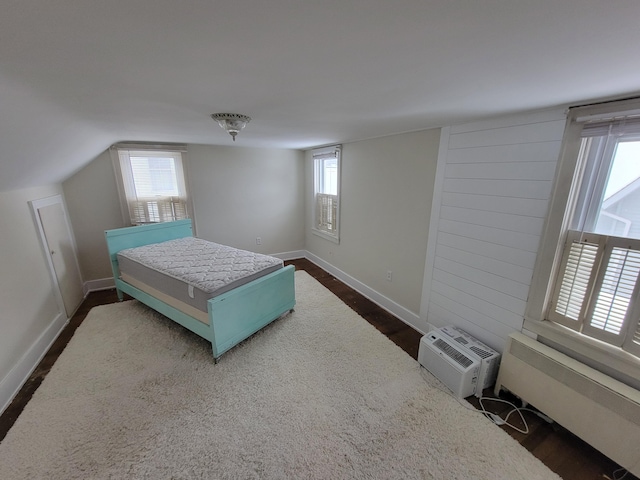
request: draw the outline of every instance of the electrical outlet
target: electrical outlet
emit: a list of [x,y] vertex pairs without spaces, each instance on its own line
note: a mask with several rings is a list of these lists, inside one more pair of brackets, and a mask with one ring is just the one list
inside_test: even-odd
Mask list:
[[256,245],[261,245],[262,243],[261,237],[256,237]]
[[388,272],[387,270],[386,276],[386,280],[390,282],[392,281],[392,272],[390,269]]

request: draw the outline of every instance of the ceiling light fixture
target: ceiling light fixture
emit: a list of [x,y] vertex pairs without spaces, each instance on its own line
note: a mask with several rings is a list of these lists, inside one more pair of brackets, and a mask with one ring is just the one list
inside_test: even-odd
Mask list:
[[245,115],[232,113],[216,113],[211,115],[212,119],[216,121],[220,126],[222,128],[228,132],[232,136],[234,142],[236,136],[246,125],[251,119],[251,118]]

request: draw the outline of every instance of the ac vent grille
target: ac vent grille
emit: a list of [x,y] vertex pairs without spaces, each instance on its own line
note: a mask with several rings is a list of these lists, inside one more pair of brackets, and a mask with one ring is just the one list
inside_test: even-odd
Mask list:
[[473,364],[473,361],[463,354],[458,351],[449,344],[441,339],[436,339],[432,344],[439,349],[444,353],[451,358],[456,362],[466,368]]
[[494,354],[493,353],[480,348],[474,345],[473,345],[468,348],[483,359],[490,357]]

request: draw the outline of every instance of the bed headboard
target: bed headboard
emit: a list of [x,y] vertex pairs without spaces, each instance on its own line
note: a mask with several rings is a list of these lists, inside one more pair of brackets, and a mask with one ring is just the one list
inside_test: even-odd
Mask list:
[[190,219],[176,221],[151,224],[108,230],[105,231],[105,237],[115,279],[119,278],[119,272],[117,258],[117,253],[124,249],[172,240],[180,238],[193,236],[192,223]]

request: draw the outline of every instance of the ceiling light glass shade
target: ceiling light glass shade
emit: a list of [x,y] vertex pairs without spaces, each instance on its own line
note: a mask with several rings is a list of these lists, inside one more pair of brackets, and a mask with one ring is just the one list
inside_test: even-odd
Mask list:
[[232,113],[215,113],[210,116],[225,130],[232,136],[234,141],[236,136],[246,125],[251,119],[251,118],[245,115]]

